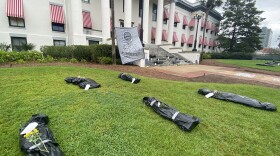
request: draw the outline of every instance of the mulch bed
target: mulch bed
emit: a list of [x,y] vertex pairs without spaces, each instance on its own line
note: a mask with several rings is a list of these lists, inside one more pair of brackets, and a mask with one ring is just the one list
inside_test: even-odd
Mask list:
[[[257,81],[238,79],[233,78],[224,76],[216,75],[207,75],[194,78],[189,78],[177,76],[160,72],[153,68],[148,67],[146,68],[141,68],[137,66],[129,65],[104,65],[89,63],[27,63],[25,64],[0,64],[0,68],[8,68],[21,67],[42,66],[77,66],[91,68],[95,68],[112,70],[122,72],[129,73],[133,74],[132,73],[147,77],[162,79],[177,81],[189,82],[193,82],[214,83],[235,84],[246,84],[262,86],[274,88],[280,88],[280,86],[276,86],[271,84],[259,82]],[[203,61],[203,64],[205,64],[205,61]],[[268,73],[264,72],[262,73],[266,74]],[[245,70],[240,69],[240,70],[245,71]],[[209,65],[211,64],[206,64]]]

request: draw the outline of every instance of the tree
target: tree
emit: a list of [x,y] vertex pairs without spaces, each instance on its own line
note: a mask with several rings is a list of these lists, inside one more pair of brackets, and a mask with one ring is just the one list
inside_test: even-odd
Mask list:
[[223,8],[224,10],[223,16],[224,20],[221,23],[221,29],[222,33],[218,39],[221,44],[220,46],[226,50],[224,51],[235,52],[250,52],[250,53],[254,52],[258,49],[261,49],[261,43],[259,34],[261,31],[259,24],[265,19],[260,17],[260,14],[264,12],[258,10],[255,6],[256,0],[227,0]]
[[[202,39],[204,44],[204,41],[205,35],[207,20],[208,20],[209,12],[215,8],[216,7],[220,7],[223,3],[223,1],[221,0],[200,0],[200,1],[205,8],[205,19],[203,32],[203,36]],[[203,51],[204,47],[205,46],[202,46],[202,53],[204,50]]]

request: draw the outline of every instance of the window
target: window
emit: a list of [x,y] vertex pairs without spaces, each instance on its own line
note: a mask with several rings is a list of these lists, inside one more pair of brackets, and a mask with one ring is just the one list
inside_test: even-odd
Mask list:
[[213,50],[215,50],[215,47],[213,47]]
[[208,29],[206,29],[206,33],[208,33]]
[[90,3],[90,0],[81,0],[85,3]]
[[143,0],[139,0],[139,17],[142,17],[143,13]]
[[181,47],[184,47],[184,43],[181,43]]
[[151,42],[153,44],[155,44],[155,39],[152,39]]
[[22,47],[21,46],[25,44],[27,44],[27,42],[26,37],[11,37],[12,49],[13,50],[17,51],[21,51],[22,49]]
[[177,22],[175,22],[174,25],[174,27],[177,27]]
[[155,4],[153,4],[152,17],[152,21],[157,21],[157,5]]
[[167,24],[167,20],[169,19],[163,19],[163,24]]
[[66,44],[65,40],[53,40],[54,46],[66,46]]
[[25,22],[23,18],[9,17],[8,16],[9,22],[9,26],[18,27],[25,27]]
[[173,46],[177,45],[176,44],[176,42],[172,42]]
[[120,22],[120,27],[124,27],[124,20],[119,20]]
[[182,25],[184,26],[181,28],[186,29],[186,25]]
[[199,44],[199,48],[201,48],[201,44]]
[[201,27],[201,31],[203,31],[203,27]]
[[56,31],[63,32],[65,31],[64,26],[64,24],[56,23],[52,22],[52,31]]
[[192,47],[192,44],[188,44],[189,47]]
[[99,44],[99,41],[89,40],[89,45],[94,45]]
[[214,32],[212,31],[209,33],[212,34]]

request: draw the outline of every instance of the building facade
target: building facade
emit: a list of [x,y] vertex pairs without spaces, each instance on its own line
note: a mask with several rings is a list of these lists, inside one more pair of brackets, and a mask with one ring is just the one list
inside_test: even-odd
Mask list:
[[261,39],[261,44],[263,48],[271,48],[271,45],[273,33],[272,30],[266,27],[262,27],[262,31],[260,35]]
[[[98,44],[102,43],[107,44],[111,43],[112,18],[111,17],[111,5],[110,0],[0,0],[0,43],[5,43],[10,44],[14,47],[26,43],[33,43],[38,51],[41,46],[48,45],[62,46],[67,45],[83,45]],[[194,15],[201,14],[206,10],[199,2],[195,3],[191,3],[185,0],[115,0],[115,27],[138,27],[139,35],[142,26],[143,30],[143,40],[144,44],[168,45],[182,49],[186,51],[191,51],[194,47],[195,39],[197,39],[196,47],[199,51],[203,45],[206,51],[215,51],[217,45],[215,41],[217,36],[219,23],[222,18],[220,14],[215,11],[211,11],[207,22],[202,15],[201,20],[194,19]],[[202,40],[203,29],[206,29],[204,43]],[[206,28],[202,27],[204,22],[206,22]],[[140,22],[143,17],[143,24]]]

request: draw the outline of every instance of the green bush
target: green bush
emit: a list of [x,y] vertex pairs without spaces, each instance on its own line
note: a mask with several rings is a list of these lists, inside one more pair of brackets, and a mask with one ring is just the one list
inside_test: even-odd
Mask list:
[[103,64],[112,64],[112,58],[110,57],[99,57],[98,59],[98,63]]
[[73,58],[69,60],[71,61],[69,62],[74,63],[78,63],[78,60],[75,58]]
[[[211,55],[210,56],[211,59],[233,59],[248,60],[252,60],[253,56],[253,54],[251,53],[244,53],[230,52],[232,53],[226,52],[222,52],[224,53],[207,53]],[[209,56],[205,56],[208,57],[209,57]]]
[[[112,49],[111,45],[101,44],[100,45],[82,46],[83,45],[65,46],[45,46],[41,47],[41,50],[44,54],[44,56],[48,56],[47,55],[51,56],[56,59],[60,59],[59,60],[63,58],[70,60],[70,59],[74,58],[81,62],[81,60],[85,60],[88,62],[92,62],[90,61],[97,62],[99,61],[98,58],[103,57],[111,57],[112,55]],[[116,57],[119,58],[118,48],[116,46]]]
[[26,62],[29,61],[35,61],[39,59],[42,59],[43,57],[42,53],[36,52],[37,51],[23,52],[8,52],[0,51],[0,63],[15,62],[20,61],[18,60],[22,60]]
[[211,53],[203,53],[202,57],[203,55],[203,59],[211,59]]

